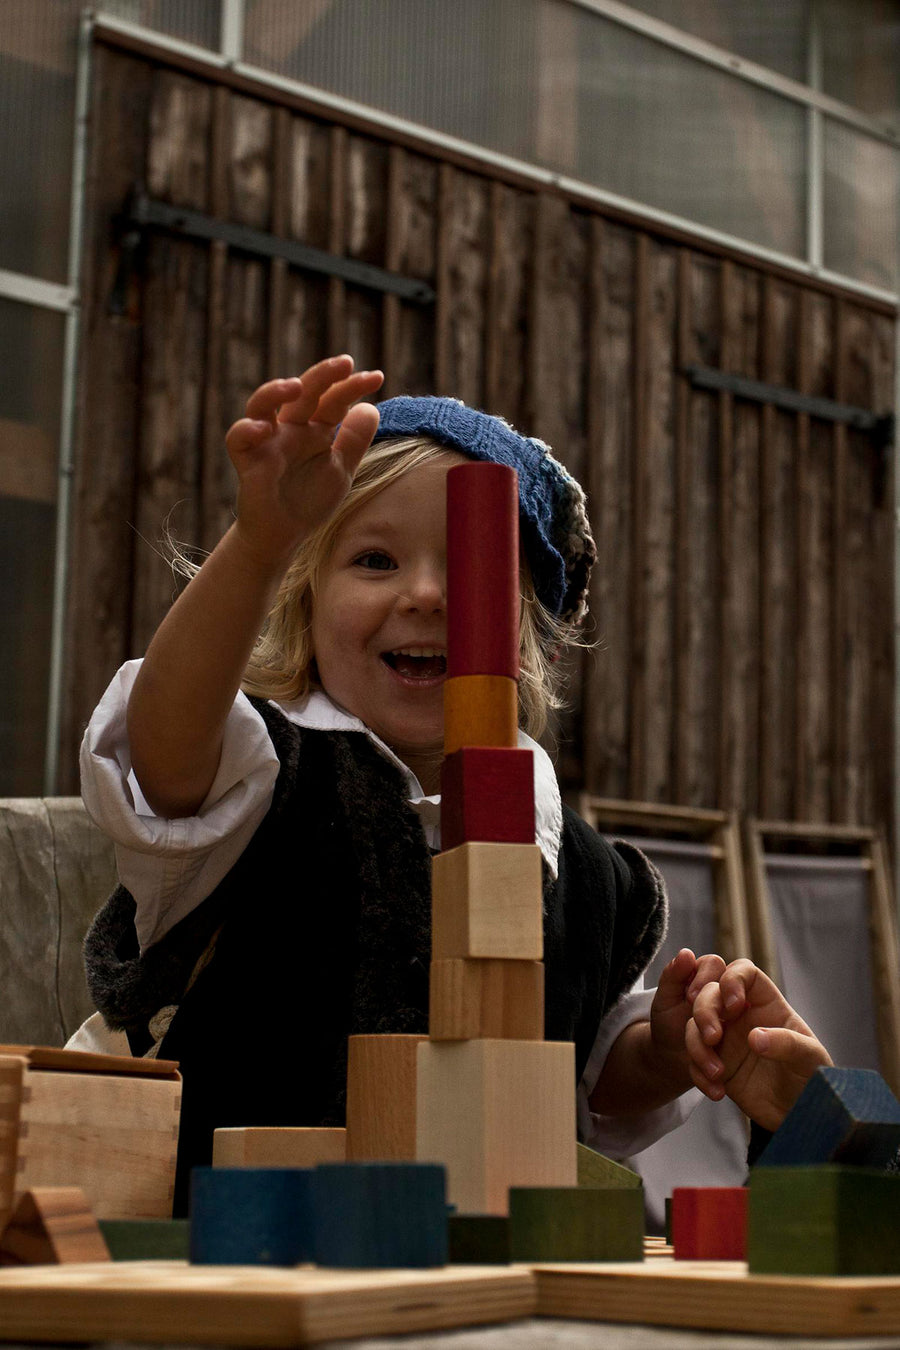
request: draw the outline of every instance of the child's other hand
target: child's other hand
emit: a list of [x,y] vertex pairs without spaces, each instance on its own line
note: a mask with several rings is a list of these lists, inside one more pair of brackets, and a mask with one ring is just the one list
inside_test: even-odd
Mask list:
[[651,1036],[654,1049],[665,1054],[676,1054],[686,1058],[685,1047],[686,1028],[692,1016],[694,1000],[704,986],[718,979],[725,969],[725,962],[719,955],[709,954],[697,958],[691,950],[683,947],[661,972],[650,1012]]
[[747,959],[738,959],[727,966],[719,979],[711,981],[696,994],[686,1037],[692,1080],[713,1101],[728,1096],[748,1115],[770,1131],[778,1128],[816,1068],[833,1063],[826,1049],[788,1003],[771,979]]
[[317,363],[298,377],[270,381],[256,390],[246,402],[246,416],[231,427],[226,437],[226,446],[239,478],[236,530],[253,554],[261,559],[283,561],[297,545],[332,514],[350,488],[354,474],[377,429],[379,417],[374,405],[356,402],[374,393],[384,381],[381,371],[353,372],[353,358],[344,354]]

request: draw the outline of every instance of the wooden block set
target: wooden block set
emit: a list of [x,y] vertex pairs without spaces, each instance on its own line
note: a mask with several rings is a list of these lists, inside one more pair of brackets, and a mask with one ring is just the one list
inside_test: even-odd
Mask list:
[[506,1215],[511,1187],[575,1187],[574,1047],[544,1041],[542,858],[535,837],[533,754],[518,747],[519,591],[518,487],[515,471],[498,464],[472,464],[455,466],[447,476],[448,643],[441,809],[442,852],[433,860],[430,1033],[417,1052],[416,1157],[447,1165],[449,1200],[461,1214]]
[[877,1072],[829,1067],[817,1070],[752,1169],[748,1188],[676,1188],[670,1211],[675,1260],[746,1260],[751,1274],[838,1275],[900,1275],[900,1173],[887,1169],[900,1154],[900,1104]]

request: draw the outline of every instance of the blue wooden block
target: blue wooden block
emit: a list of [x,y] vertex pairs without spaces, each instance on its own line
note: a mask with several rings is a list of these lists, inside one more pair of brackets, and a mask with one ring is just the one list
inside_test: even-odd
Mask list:
[[295,1265],[313,1260],[313,1169],[303,1169],[198,1167],[192,1171],[190,1207],[190,1262],[198,1264]]
[[315,1169],[314,1190],[315,1232],[315,1260],[319,1265],[348,1268],[432,1267],[447,1264],[448,1233],[445,1168],[436,1164],[401,1162],[322,1164]]
[[817,1070],[756,1162],[758,1167],[822,1164],[832,1162],[879,1168],[891,1162],[900,1147],[900,1104],[880,1075],[870,1070],[824,1067]]

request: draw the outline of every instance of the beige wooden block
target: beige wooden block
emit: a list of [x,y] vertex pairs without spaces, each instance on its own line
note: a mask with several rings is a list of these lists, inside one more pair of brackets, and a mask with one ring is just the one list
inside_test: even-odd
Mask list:
[[243,1167],[304,1168],[313,1167],[320,1163],[343,1162],[346,1158],[346,1130],[341,1128],[288,1127],[225,1127],[214,1130],[212,1165],[216,1167]]
[[417,1048],[426,1037],[415,1035],[359,1035],[349,1037],[347,1095],[347,1159],[352,1161],[371,1160],[416,1160],[416,1102]]
[[4,1204],[3,1180],[13,1173],[13,1202],[28,1189],[79,1186],[97,1218],[165,1218],[171,1215],[181,1098],[181,1079],[173,1064],[148,1060],[121,1059],[39,1047],[2,1047],[0,1053],[0,1203]]
[[541,1040],[544,1033],[544,965],[538,961],[448,958],[432,962],[430,972],[430,1004],[429,1033],[432,1040],[479,1039],[483,1038]]
[[542,872],[540,847],[536,844],[469,842],[434,856],[432,875],[432,958],[498,958],[539,961],[543,956]]
[[574,1046],[568,1042],[539,1042],[489,1039],[454,1042],[425,1042],[418,1048],[417,1159],[445,1164],[448,1176],[448,1199],[460,1213],[507,1214],[510,1186],[573,1186],[577,1185]]
[[37,1265],[110,1261],[110,1254],[95,1217],[82,1190],[76,1187],[30,1189],[20,1198],[0,1238],[0,1265]]

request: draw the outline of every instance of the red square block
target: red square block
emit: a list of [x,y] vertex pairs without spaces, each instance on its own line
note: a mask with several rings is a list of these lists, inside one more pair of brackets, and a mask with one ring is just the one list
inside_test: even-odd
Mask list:
[[671,1228],[675,1259],[724,1260],[746,1260],[747,1208],[748,1188],[711,1188],[675,1188],[672,1195]]
[[534,764],[532,750],[501,747],[463,747],[445,758],[442,769],[441,795],[441,849],[446,852],[466,842],[535,843],[534,784]]

